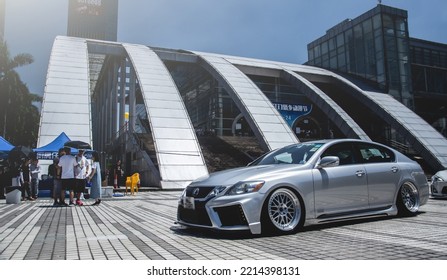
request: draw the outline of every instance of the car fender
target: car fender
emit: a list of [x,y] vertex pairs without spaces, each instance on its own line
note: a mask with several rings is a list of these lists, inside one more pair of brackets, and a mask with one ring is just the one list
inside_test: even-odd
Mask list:
[[400,189],[406,182],[410,182],[417,187],[419,193],[420,205],[424,204],[428,201],[429,193],[429,188],[427,178],[425,174],[421,168],[419,171],[415,171],[413,164],[405,163],[400,163],[399,166],[401,173],[399,184],[395,192],[394,199],[395,203],[399,194]]

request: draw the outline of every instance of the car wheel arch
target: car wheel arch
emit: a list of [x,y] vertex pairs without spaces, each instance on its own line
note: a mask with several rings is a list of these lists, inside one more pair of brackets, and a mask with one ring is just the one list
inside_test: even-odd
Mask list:
[[[395,197],[395,203],[398,210],[398,216],[411,216],[416,215],[419,210],[421,203],[420,191],[416,183],[412,180],[404,180],[399,186],[399,187],[396,192]],[[411,207],[413,207],[416,209],[408,209],[408,207],[404,205],[404,204],[401,192],[404,187],[415,190],[417,195],[415,203],[416,205]]]
[[[267,211],[268,203],[272,195],[273,194],[278,190],[283,189],[291,191],[297,198],[299,201],[301,209],[300,210],[301,212],[299,224],[296,227],[297,229],[302,227],[304,224],[306,217],[306,204],[305,204],[303,196],[296,187],[288,185],[281,184],[279,185],[274,187],[269,190],[268,194],[266,194],[261,208],[260,215],[261,226],[263,227],[263,233],[265,228],[266,228],[264,223],[266,222],[267,216]],[[291,233],[295,232],[295,230],[294,229]],[[268,231],[271,232],[271,230]]]
[[306,206],[304,198],[305,196],[300,189],[292,185],[284,184],[280,184],[270,189],[269,190],[265,196],[265,198],[263,201],[263,205],[267,202],[271,195],[277,190],[282,188],[287,189],[293,192],[299,198],[300,202],[304,207],[303,207],[305,211]]
[[406,177],[401,177],[403,178],[400,178],[399,182],[396,188],[394,195],[394,201],[397,201],[400,191],[402,187],[403,186],[407,183],[409,183],[415,185],[417,189],[417,185],[415,181],[410,178]]

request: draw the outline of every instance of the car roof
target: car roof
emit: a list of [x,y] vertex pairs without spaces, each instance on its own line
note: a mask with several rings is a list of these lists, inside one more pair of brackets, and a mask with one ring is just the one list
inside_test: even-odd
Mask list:
[[[335,139],[327,139],[315,140],[297,143],[300,144],[312,143],[316,143],[325,144],[323,145],[331,144],[349,142],[366,143],[381,146],[393,151],[395,154],[399,154],[399,152],[392,148],[384,144],[383,144],[369,140],[356,139],[352,138],[339,138]],[[289,145],[289,146],[296,145],[298,144],[291,144],[293,145]]]
[[298,144],[313,143],[322,143],[324,144],[329,143],[348,142],[354,142],[367,143],[380,144],[372,141],[368,141],[359,139],[343,138],[338,138],[336,139],[326,139],[316,140],[301,142]]

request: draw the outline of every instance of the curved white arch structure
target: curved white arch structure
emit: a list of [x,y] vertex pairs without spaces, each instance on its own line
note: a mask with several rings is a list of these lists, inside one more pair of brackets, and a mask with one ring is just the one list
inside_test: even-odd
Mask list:
[[123,45],[130,59],[138,80],[149,120],[159,167],[162,188],[164,189],[184,187],[197,178],[208,174],[205,162],[192,125],[179,92],[170,74],[161,60],[152,50],[145,46],[128,44]]
[[87,45],[86,39],[66,37],[59,36],[55,39],[50,58],[47,74],[45,90],[43,97],[41,115],[37,146],[40,147],[52,142],[55,138],[63,132],[72,140],[77,140],[92,144],[92,137],[90,89],[89,63]]
[[[312,82],[335,83],[348,98],[355,98],[394,128],[436,169],[447,169],[447,140],[416,114],[387,94],[364,91],[348,80],[330,71],[302,65],[212,54],[151,48],[143,45],[99,41],[59,36],[54,42],[49,63],[42,105],[38,143],[38,147],[48,144],[64,131],[70,139],[86,142],[93,146],[98,143],[104,151],[114,147],[113,141],[125,139],[116,134],[136,133],[133,128],[122,133],[126,105],[134,115],[138,98],[139,113],[146,114],[149,128],[144,130],[151,133],[154,146],[149,155],[139,156],[142,151],[138,143],[131,142],[133,149],[125,148],[120,156],[125,156],[134,164],[139,161],[150,162],[151,170],[145,170],[147,178],[164,189],[177,189],[186,187],[191,181],[208,173],[203,154],[181,95],[171,75],[164,62],[185,63],[201,67],[225,89],[249,124],[265,150],[271,150],[290,144],[299,142],[294,133],[267,97],[248,76],[253,75],[281,78],[297,88],[299,92],[321,109],[346,137],[370,139],[345,110]],[[126,72],[129,66],[132,70],[127,82]],[[136,92],[136,84],[141,91],[141,97]]]

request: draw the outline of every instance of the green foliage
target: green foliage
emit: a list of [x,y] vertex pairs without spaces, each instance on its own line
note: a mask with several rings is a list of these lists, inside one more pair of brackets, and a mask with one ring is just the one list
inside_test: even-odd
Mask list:
[[15,70],[18,67],[27,65],[33,62],[33,57],[28,54],[20,54],[11,58],[8,48],[5,42],[0,42],[0,133],[3,137],[14,145],[22,145],[32,147],[36,146],[40,115],[38,109],[31,103],[42,99],[38,96],[30,93],[28,88],[21,80],[18,74]]

